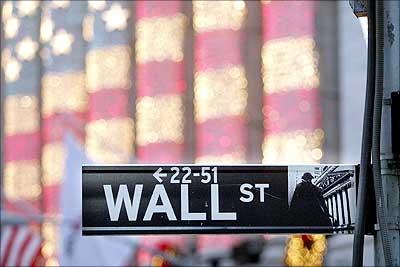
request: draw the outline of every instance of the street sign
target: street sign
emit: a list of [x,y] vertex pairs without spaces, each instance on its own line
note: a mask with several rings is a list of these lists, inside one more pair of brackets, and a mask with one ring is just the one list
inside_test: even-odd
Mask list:
[[278,166],[256,165],[185,165],[152,165],[82,166],[82,235],[130,234],[172,234],[213,233],[349,233],[353,230],[355,214],[355,199],[356,165],[308,165]]

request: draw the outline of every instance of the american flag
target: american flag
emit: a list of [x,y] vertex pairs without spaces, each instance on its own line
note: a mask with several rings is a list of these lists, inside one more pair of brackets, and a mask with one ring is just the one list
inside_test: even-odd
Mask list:
[[0,266],[38,266],[42,265],[41,248],[41,243],[42,245],[39,229],[29,225],[2,225],[1,230],[1,257]]
[[[3,204],[7,209],[15,202],[24,201],[51,217],[60,213],[60,192],[63,185],[67,154],[63,141],[67,132],[71,130],[83,145],[88,156],[98,163],[150,163],[187,162],[238,163],[253,162],[275,163],[311,160],[318,161],[323,155],[324,134],[320,104],[318,59],[314,25],[316,5],[311,1],[296,1],[288,7],[287,1],[237,1],[2,1],[2,74],[4,146]],[[28,265],[25,260],[39,236],[39,231],[33,231],[30,226],[1,226],[1,265]],[[59,254],[60,226],[46,221],[41,225],[42,249],[48,265],[57,265]],[[199,239],[199,251],[205,248],[226,247],[231,239],[218,237],[214,240],[202,235]],[[248,38],[255,34],[261,37],[256,43]],[[260,52],[251,46],[260,46]]]

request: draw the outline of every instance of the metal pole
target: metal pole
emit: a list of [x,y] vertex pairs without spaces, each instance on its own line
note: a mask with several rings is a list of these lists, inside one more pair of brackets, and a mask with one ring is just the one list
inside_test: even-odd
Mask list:
[[[384,1],[384,85],[383,100],[382,121],[381,132],[382,130],[381,147],[381,171],[384,197],[385,201],[384,206],[387,216],[389,232],[389,238],[392,250],[392,259],[395,266],[400,266],[400,202],[399,198],[400,180],[400,157],[398,153],[398,142],[393,140],[400,137],[394,135],[397,131],[394,126],[399,124],[399,116],[392,118],[392,109],[400,104],[398,101],[394,101],[393,93],[400,91],[400,56],[399,52],[400,48],[400,1]],[[375,266],[385,266],[382,244],[378,228],[374,238],[375,246]]]

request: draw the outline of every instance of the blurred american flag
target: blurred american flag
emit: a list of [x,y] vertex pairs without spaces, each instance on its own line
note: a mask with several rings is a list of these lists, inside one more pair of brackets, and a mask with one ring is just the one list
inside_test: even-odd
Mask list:
[[1,249],[0,266],[38,266],[44,263],[41,254],[41,245],[42,245],[40,232],[38,227],[34,228],[32,226],[12,225],[8,225],[6,226],[2,226],[1,231]]

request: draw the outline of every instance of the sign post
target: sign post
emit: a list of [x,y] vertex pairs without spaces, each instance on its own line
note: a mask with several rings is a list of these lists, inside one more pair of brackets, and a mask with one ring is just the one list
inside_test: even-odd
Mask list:
[[356,165],[318,165],[286,166],[246,165],[186,165],[131,165],[109,166],[83,166],[82,185],[83,189],[82,230],[83,235],[130,234],[150,234],[265,233],[350,233],[354,228]]

